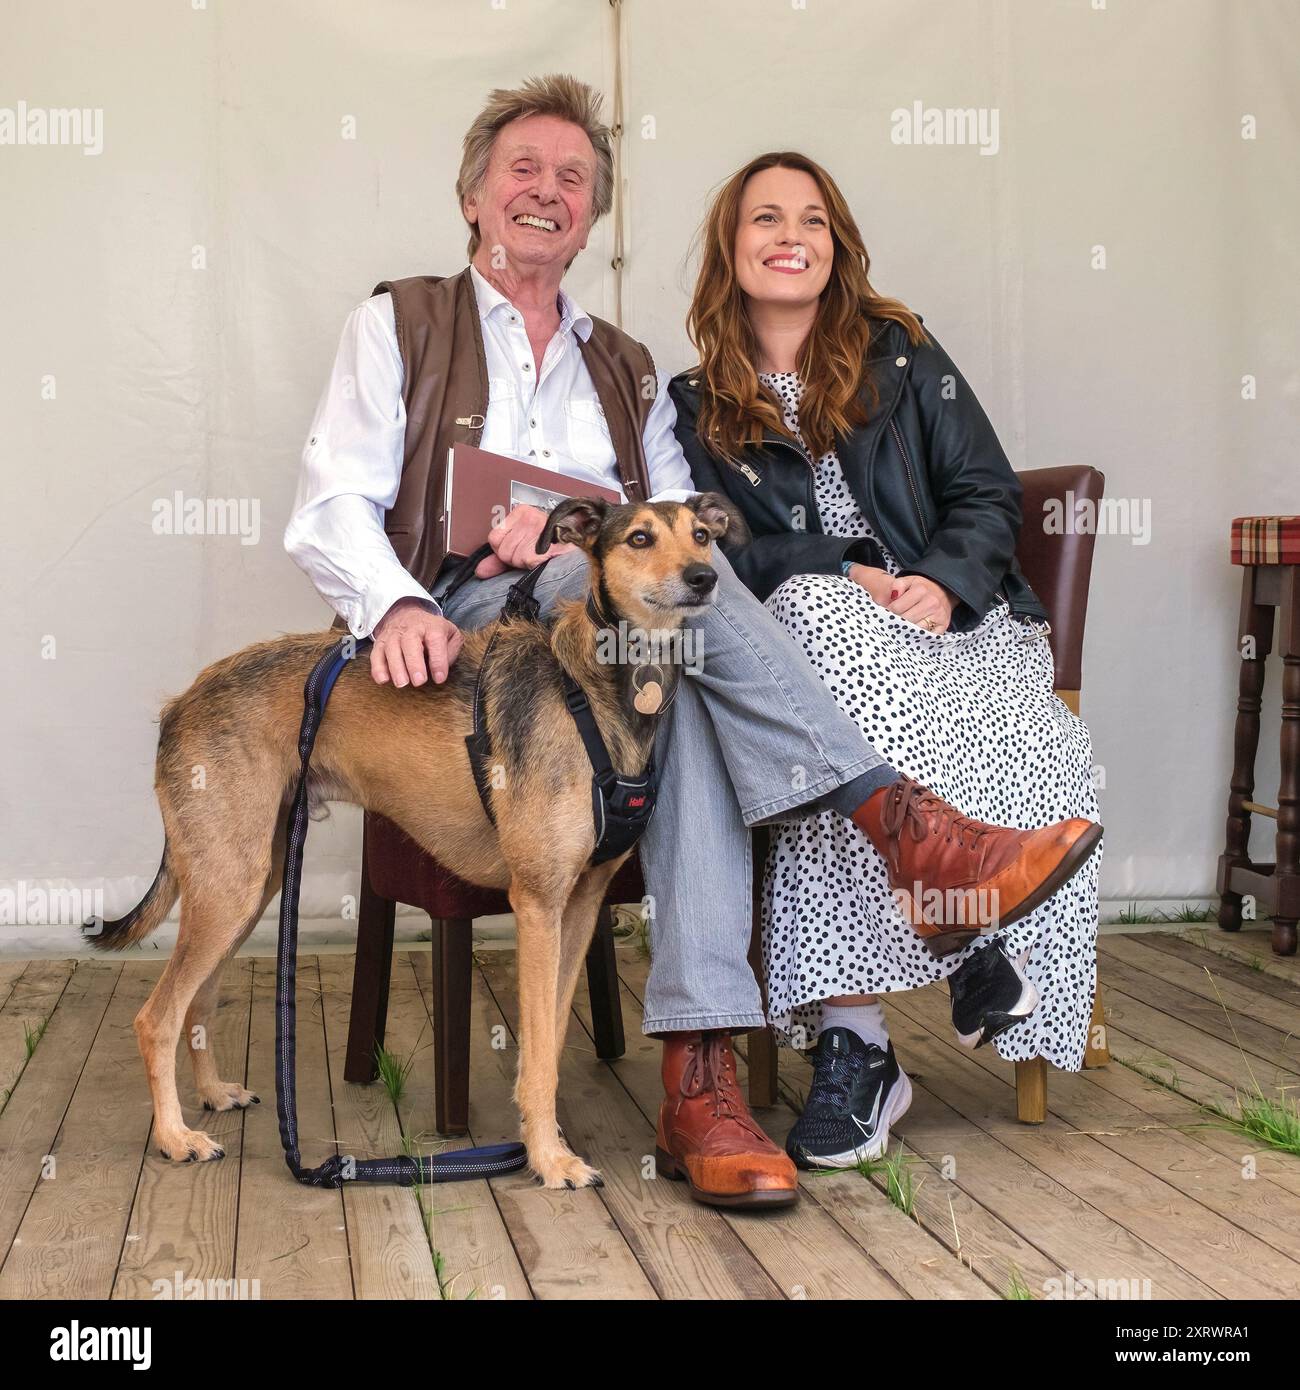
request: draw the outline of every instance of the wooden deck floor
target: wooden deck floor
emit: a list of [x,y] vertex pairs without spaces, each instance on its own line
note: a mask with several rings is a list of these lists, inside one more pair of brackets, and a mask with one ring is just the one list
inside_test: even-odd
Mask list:
[[[214,1165],[174,1166],[149,1151],[150,1104],[130,1022],[162,967],[109,961],[9,963],[0,976],[0,1298],[151,1298],[159,1281],[237,1279],[262,1298],[1001,1298],[1020,1285],[1035,1297],[1082,1296],[1088,1281],[1154,1298],[1300,1297],[1300,1161],[1215,1126],[1199,1102],[1231,1104],[1234,1089],[1292,1087],[1300,1080],[1300,986],[1285,963],[1266,971],[1171,934],[1101,938],[1101,966],[1115,1062],[1099,1072],[1049,1075],[1049,1122],[1033,1129],[1014,1122],[1012,1069],[987,1048],[972,1056],[954,1045],[941,988],[894,998],[890,1028],[916,1096],[900,1128],[918,1185],[912,1219],[889,1202],[884,1175],[810,1176],[796,1208],[763,1216],[723,1213],[692,1204],[679,1184],[650,1177],[659,1051],[638,1029],[646,962],[631,948],[620,948],[629,1054],[613,1066],[596,1061],[580,996],[562,1069],[562,1123],[577,1148],[603,1169],[605,1187],[576,1193],[542,1192],[523,1175],[423,1190],[365,1187],[330,1193],[296,1186],[283,1166],[273,1105],[273,961],[241,960],[229,972],[215,1041],[223,1075],[244,1077],[265,1103],[246,1112],[190,1119],[221,1138],[228,1156]],[[388,1046],[414,1061],[406,1098],[395,1108],[380,1085],[356,1088],[340,1081],[352,957],[305,958],[299,970],[300,1121],[305,1157],[400,1152],[403,1128],[415,1134],[432,1123],[429,955],[409,952],[395,962]],[[513,954],[484,951],[474,981],[472,1124],[477,1143],[513,1137]],[[783,1052],[783,1082],[792,1101],[805,1089],[807,1064]],[[772,1134],[782,1139],[795,1111],[784,1105],[761,1116]]]

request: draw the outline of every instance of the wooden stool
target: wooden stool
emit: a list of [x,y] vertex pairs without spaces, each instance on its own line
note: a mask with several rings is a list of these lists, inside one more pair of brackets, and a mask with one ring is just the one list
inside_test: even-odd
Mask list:
[[[1219,860],[1217,890],[1221,896],[1218,924],[1227,931],[1239,930],[1242,919],[1242,897],[1247,894],[1273,913],[1272,948],[1277,955],[1295,955],[1300,914],[1300,516],[1240,517],[1232,522],[1232,563],[1245,567],[1238,635],[1241,664],[1225,851]],[[1274,610],[1280,610],[1278,641],[1283,667],[1278,807],[1263,806],[1252,800],[1266,659],[1273,647]],[[1275,864],[1255,864],[1249,860],[1250,818],[1253,812],[1276,820]]]

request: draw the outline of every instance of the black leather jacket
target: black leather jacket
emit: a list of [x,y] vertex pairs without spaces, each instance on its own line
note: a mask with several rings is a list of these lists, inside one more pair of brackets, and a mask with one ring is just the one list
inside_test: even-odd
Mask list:
[[[975,627],[997,601],[1008,600],[1012,614],[1046,620],[1045,609],[1020,572],[1014,556],[1021,522],[1021,487],[978,400],[938,341],[913,347],[902,325],[883,319],[875,322],[867,360],[880,391],[880,404],[867,422],[836,445],[848,486],[873,529],[906,573],[925,575],[957,596],[951,624],[960,631]],[[707,452],[698,435],[699,369],[673,377],[669,390],[677,412],[676,430],[698,489],[722,492],[736,504],[753,532],[752,542],[728,556],[739,576],[762,600],[795,573],[839,573],[844,559],[880,566],[880,550],[869,542],[823,535],[815,501],[811,460],[801,449],[774,431],[765,431],[763,442],[742,452],[740,469]]]

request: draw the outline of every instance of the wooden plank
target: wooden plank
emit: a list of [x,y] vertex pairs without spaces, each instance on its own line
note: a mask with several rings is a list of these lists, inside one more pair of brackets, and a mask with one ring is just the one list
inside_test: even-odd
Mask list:
[[62,1120],[111,999],[123,966],[118,961],[79,962],[40,1041],[0,1118],[0,1248],[6,1264],[12,1250],[12,1242],[36,1185],[40,1182],[42,1161],[52,1150]]
[[[1258,973],[1293,986],[1300,985],[1300,956],[1285,957],[1275,954],[1271,948],[1271,923],[1266,923],[1234,932],[1225,931],[1212,924],[1201,926],[1190,925],[1176,931],[1177,935],[1188,942],[1217,955],[1221,955],[1250,968],[1253,961],[1258,967]],[[1164,936],[1168,933],[1151,934]]]
[[[1242,1135],[1211,1116],[1188,1090],[1177,1091],[1148,1078],[1117,1059],[1111,1066],[1078,1074],[1053,1073],[1054,1082],[1070,1084],[1076,1075],[1087,1081],[1093,1088],[1141,1110],[1155,1121],[1192,1136],[1201,1144],[1240,1163],[1248,1154],[1254,1159],[1258,1177],[1300,1197],[1300,1159]],[[1224,1087],[1222,1083],[1194,1071],[1190,1073],[1194,1089]],[[1124,1039],[1124,1047],[1139,1047],[1133,1040]]]
[[[598,1298],[605,1300],[647,1300],[657,1295],[595,1189],[563,1193],[542,1188],[526,1171],[496,1178],[488,1186],[533,1294],[541,1299]],[[512,1093],[517,1053],[509,1027],[476,965],[471,979],[470,1132],[474,1143],[517,1141],[520,1127]],[[411,959],[428,1001],[433,1003],[430,956],[412,953]]]
[[[1295,1297],[1300,1291],[1300,1270],[1295,1263],[1142,1166],[1103,1144],[1099,1138],[1074,1130],[1053,1111],[1044,1125],[1031,1128],[999,1118],[1010,1098],[1011,1086],[952,1042],[946,1000],[935,992],[919,991],[893,996],[890,1023],[900,1054],[921,1059],[927,1086],[980,1126],[1151,1249],[1151,1268],[1138,1271],[1152,1280],[1154,1297],[1159,1265],[1181,1271],[1222,1297]],[[1072,1268],[1091,1277],[1118,1277],[1118,1272],[1101,1266],[1097,1274],[1076,1264]]]
[[[418,1202],[410,1189],[390,1185],[348,1184],[342,1188],[355,1291],[358,1298],[442,1299]],[[382,1084],[358,1085],[343,1081],[353,956],[340,954],[317,957],[338,1151],[359,1158],[392,1156],[401,1152],[401,1128],[398,1116]],[[324,1160],[331,1146],[314,1147],[309,1136],[303,1135],[304,1161],[313,1164]]]
[[1230,1097],[1237,1091],[1253,1094],[1257,1082],[1266,1095],[1276,1095],[1280,1089],[1293,1096],[1300,1085],[1300,1075],[1289,1068],[1261,1058],[1251,1048],[1250,1042],[1244,1052],[1232,1041],[1201,1030],[1168,1011],[1169,996],[1161,997],[1166,1007],[1158,1007],[1133,994],[1131,988],[1145,988],[1140,983],[1123,989],[1117,980],[1106,985],[1108,1032],[1112,1039],[1131,1039],[1133,1045],[1124,1060],[1139,1060],[1142,1051],[1152,1051],[1171,1060],[1180,1072],[1186,1065],[1225,1083],[1220,1094]]
[[[445,1297],[505,1300],[529,1299],[531,1292],[487,1180],[449,1184],[432,1184],[414,1194],[428,1218],[430,1245]],[[412,1061],[404,1095],[397,1107],[404,1130],[417,1141],[416,1152],[429,1153],[471,1146],[471,1138],[442,1139],[435,1134],[435,1073],[432,1043],[431,978],[429,953],[396,953],[390,985],[386,1046],[395,1057]],[[417,962],[425,966],[422,982]]]
[[[4,1012],[13,988],[22,977],[29,967],[43,962],[20,960],[0,960],[0,1015]],[[66,965],[70,974],[71,962],[56,962]]]
[[[1155,953],[1187,963],[1202,971],[1209,968],[1219,983],[1226,980],[1242,986],[1257,998],[1264,997],[1281,1002],[1300,1012],[1300,988],[1290,981],[1274,977],[1235,958],[1195,944],[1181,937],[1166,933],[1145,933],[1140,935],[1103,935],[1098,941],[1104,948],[1115,942],[1141,947],[1143,956]],[[1159,974],[1159,966],[1143,966]]]
[[[262,1102],[246,1111],[240,1160],[239,1211],[234,1274],[238,1287],[256,1290],[261,1299],[349,1300],[354,1297],[342,1191],[307,1187],[296,1182],[287,1168],[278,1131],[275,1080],[275,959],[252,959],[253,974],[247,1079],[243,1082]],[[300,1144],[309,1163],[321,1162],[335,1147],[318,965],[315,958],[304,958],[297,967],[296,1082]]]
[[[1270,1038],[1285,1060],[1298,1061],[1300,1048],[1294,1035],[1300,1027],[1300,991],[1291,1000],[1281,999],[1229,978],[1210,954],[1205,967],[1170,954],[1153,949],[1135,938],[1112,938],[1100,951],[1104,971],[1109,979],[1113,962],[1176,987],[1206,1003],[1219,1023],[1215,1036],[1230,1036],[1229,1021],[1242,1034],[1242,1023],[1260,1023],[1275,1031]],[[1200,1019],[1187,1019],[1199,1026],[1204,1027]]]
[[0,1278],[0,1300],[61,1298],[104,1299],[112,1287],[151,1122],[151,1100],[131,1023],[161,974],[161,964],[129,964],[123,969],[52,1146],[49,1166],[36,1184]]
[[2,1109],[27,1063],[27,1035],[37,1030],[52,1014],[73,973],[73,961],[41,961],[11,963],[6,967],[4,1003],[0,1008],[0,1109]]
[[[1160,1010],[1181,1030],[1188,1045],[1199,1046],[1201,1040],[1218,1040],[1228,1045],[1238,1058],[1238,1075],[1248,1081],[1247,1066],[1262,1083],[1279,1070],[1285,1074],[1284,1084],[1300,1084],[1300,1039],[1273,1025],[1234,1011],[1228,1014],[1214,998],[1204,998],[1164,976],[1133,967],[1114,955],[1105,958],[1106,999],[1125,997],[1140,1004],[1145,1009]],[[1115,1014],[1133,1032],[1133,1023],[1123,1011]]]
[[[1266,1180],[1244,1179],[1240,1140],[1235,1153],[1229,1156],[1158,1121],[1138,1104],[1126,1103],[1091,1082],[1096,1072],[1069,1073],[1052,1070],[1049,1090],[1052,1111],[1081,1132],[1089,1134],[1110,1150],[1130,1160],[1288,1257],[1287,1265],[1276,1264],[1280,1279],[1300,1272],[1300,1202],[1291,1192]],[[971,1053],[971,1060],[993,1076],[1005,1076],[1006,1064],[987,1048]],[[941,1022],[940,1010],[932,1008],[924,1020],[934,1032]],[[1195,1124],[1199,1117],[1194,1105],[1182,1100],[1185,1117]]]
[[[177,1051],[178,1090],[188,1126],[209,1133],[225,1150],[224,1158],[207,1164],[179,1164],[162,1156],[154,1142],[151,1113],[137,1162],[137,1184],[111,1296],[128,1299],[152,1299],[163,1282],[175,1291],[187,1281],[197,1280],[201,1289],[228,1287],[233,1272],[244,1112],[204,1112],[196,1100],[191,1066],[183,1040]],[[223,1079],[244,1078],[246,1071],[252,962],[238,961],[226,966],[220,998],[212,1024],[212,1044]],[[149,1107],[147,1082],[137,1053],[134,1079]]]
[[[560,1069],[559,1120],[572,1147],[600,1169],[605,1184],[598,1194],[660,1297],[718,1299],[772,1299],[783,1295],[717,1211],[693,1202],[680,1183],[653,1179],[654,1131],[612,1073],[620,1065],[597,1062],[591,1040],[572,1015]],[[513,953],[487,950],[479,956],[483,976],[512,1031],[518,1026]]]
[[[724,1219],[788,1298],[905,1298],[904,1287],[872,1258],[864,1258],[860,1247],[816,1201],[803,1200],[778,1211],[753,1213],[721,1211]],[[620,986],[624,1036],[627,1040],[627,1054],[611,1068],[649,1125],[655,1125],[663,1093],[659,1042],[641,1032],[641,1009],[626,987]],[[776,1119],[777,1130],[768,1129],[779,1144],[795,1115],[782,1106],[776,1111],[759,1111],[755,1117],[767,1129]],[[574,1006],[594,1050],[591,1003],[584,980],[578,988]],[[969,1286],[958,1275],[959,1290],[950,1290],[951,1297],[969,1294]],[[937,1254],[936,1248],[926,1247],[927,1262]],[[927,1278],[927,1288],[937,1281]],[[745,1064],[737,1057],[738,1070]]]
[[[930,1063],[922,1058],[921,1043],[933,1041],[908,1019],[891,1017],[891,1029],[913,1084],[913,1107],[893,1129],[911,1153],[935,1171],[918,1196],[918,1209],[928,1196],[928,1229],[956,1244],[950,1229],[944,1232],[941,1202],[953,1188],[965,1193],[997,1226],[974,1227],[986,1247],[971,1249],[963,1226],[958,1226],[962,1250],[975,1256],[975,1268],[992,1286],[1005,1294],[1015,1274],[1039,1297],[1067,1270],[1082,1277],[1152,1279],[1152,1296],[1209,1297],[1211,1291],[1095,1209],[1067,1186],[1003,1143],[969,1115],[963,1114],[933,1086]],[[1016,1244],[1039,1251],[1037,1260],[1016,1252]],[[1011,1123],[1002,1118],[996,1100],[992,1109],[995,1123],[1004,1127]],[[1016,1233],[1010,1242],[1000,1226]]]

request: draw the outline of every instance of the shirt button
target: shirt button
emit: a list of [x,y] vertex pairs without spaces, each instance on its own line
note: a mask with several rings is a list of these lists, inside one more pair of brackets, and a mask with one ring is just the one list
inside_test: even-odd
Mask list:
[[907,364],[907,358],[904,356],[899,356],[896,360],[895,366],[902,367]]
[[551,455],[551,451],[548,449],[543,449],[542,453],[544,458],[545,457],[549,458]]
[[531,428],[537,428],[537,423],[536,419],[530,419],[529,423]]
[[522,366],[522,370],[526,373],[532,370],[531,364],[525,362]]

